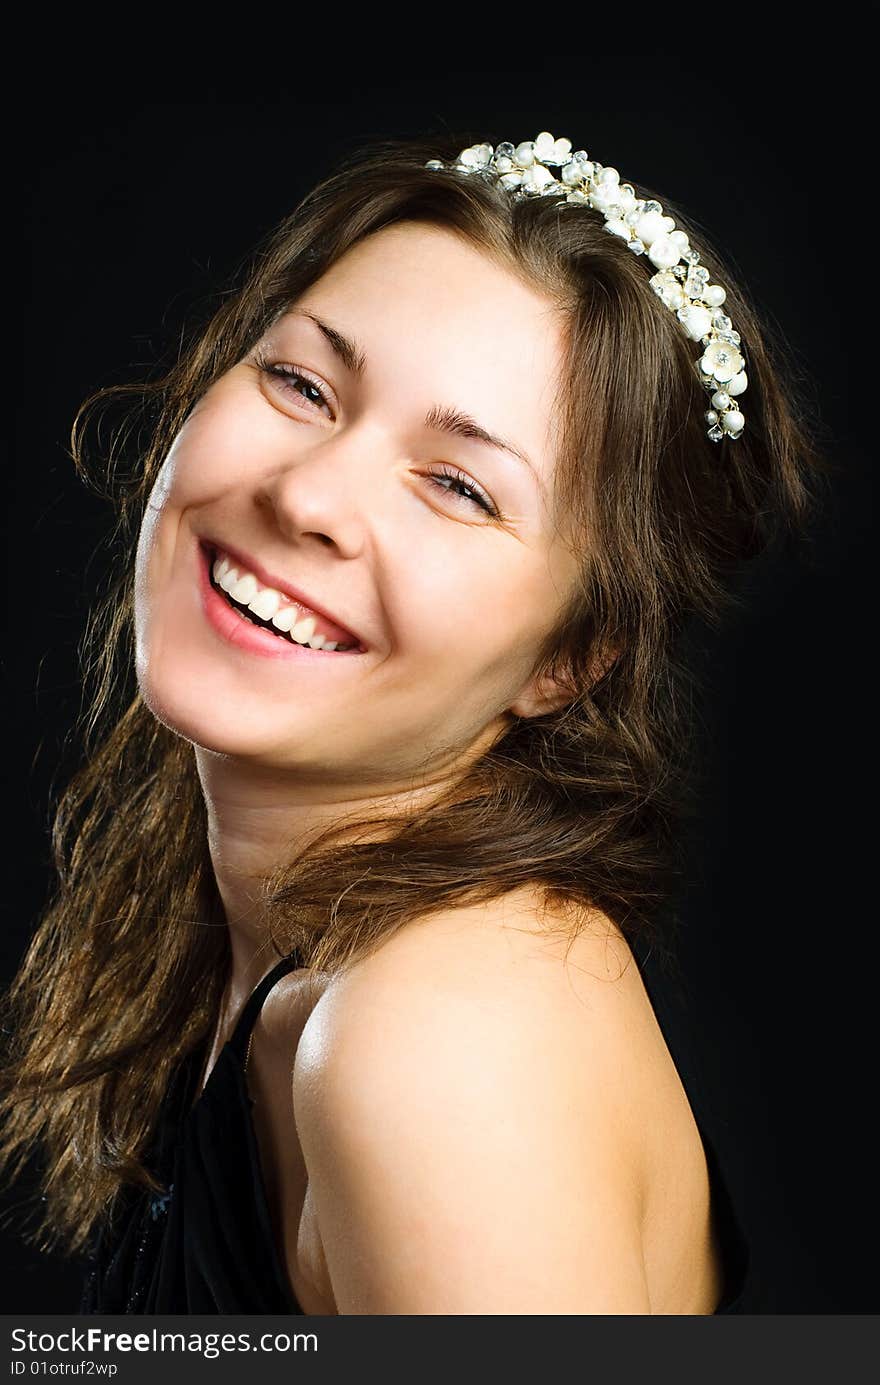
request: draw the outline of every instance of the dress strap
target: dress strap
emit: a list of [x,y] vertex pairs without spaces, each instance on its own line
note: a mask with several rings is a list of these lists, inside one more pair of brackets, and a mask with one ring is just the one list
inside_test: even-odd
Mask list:
[[267,995],[281,977],[302,964],[301,956],[297,951],[280,959],[256,986],[246,1002],[236,1023],[233,1033],[228,1042],[239,1058],[244,1061],[253,1027]]

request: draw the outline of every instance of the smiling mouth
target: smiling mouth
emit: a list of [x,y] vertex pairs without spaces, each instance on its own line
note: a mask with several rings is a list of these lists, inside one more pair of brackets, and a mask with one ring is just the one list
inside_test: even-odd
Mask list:
[[208,579],[212,588],[237,614],[254,625],[267,631],[277,638],[300,648],[308,649],[312,652],[332,654],[352,651],[357,649],[357,644],[338,645],[334,650],[326,647],[322,649],[316,648],[307,642],[294,639],[290,632],[285,632],[277,628],[270,619],[265,619],[259,616],[244,603],[236,600],[220,586],[213,573],[214,564],[218,555],[216,550],[207,550]]

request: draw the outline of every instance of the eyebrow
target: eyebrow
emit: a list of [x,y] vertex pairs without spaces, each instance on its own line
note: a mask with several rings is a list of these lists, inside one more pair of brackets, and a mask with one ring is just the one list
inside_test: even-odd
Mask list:
[[[424,426],[430,429],[480,442],[507,453],[521,462],[535,475],[535,469],[527,454],[512,442],[486,429],[467,413],[451,406],[433,405],[425,415]],[[359,379],[363,377],[367,363],[366,354],[359,344],[313,313],[305,310],[300,310],[299,315],[307,318],[317,326],[334,352],[348,371]]]

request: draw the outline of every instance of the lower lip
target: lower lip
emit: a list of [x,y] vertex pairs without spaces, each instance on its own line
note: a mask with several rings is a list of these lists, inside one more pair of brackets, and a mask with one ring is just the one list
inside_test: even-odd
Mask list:
[[360,654],[358,647],[347,651],[332,651],[316,650],[275,635],[251,622],[237,612],[211,584],[210,571],[214,556],[199,543],[198,548],[199,582],[203,610],[210,625],[225,642],[245,652],[272,659],[327,663]]

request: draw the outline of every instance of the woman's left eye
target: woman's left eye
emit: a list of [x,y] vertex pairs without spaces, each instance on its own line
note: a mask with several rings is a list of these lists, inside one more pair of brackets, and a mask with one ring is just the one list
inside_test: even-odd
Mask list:
[[[462,500],[475,505],[493,518],[500,518],[500,513],[493,503],[485,493],[473,483],[467,475],[458,469],[443,469],[431,476],[431,481],[439,485],[447,493],[452,492],[460,496]],[[447,480],[452,482],[451,486],[447,487],[442,483]]]

